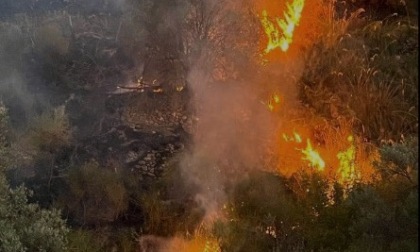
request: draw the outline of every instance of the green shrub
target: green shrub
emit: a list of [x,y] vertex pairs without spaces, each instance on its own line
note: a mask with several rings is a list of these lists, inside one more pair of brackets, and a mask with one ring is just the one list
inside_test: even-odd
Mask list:
[[[381,188],[364,186],[352,191],[347,202],[348,207],[352,208],[354,213],[349,229],[352,241],[349,247],[349,251],[402,251],[397,249],[401,244],[409,251],[415,251],[413,249],[418,247],[418,211],[418,192],[414,191],[392,201],[389,201],[381,192]],[[388,191],[387,194],[394,194],[394,191]]]
[[111,222],[117,219],[128,207],[128,199],[126,190],[120,176],[113,171],[100,167],[98,163],[92,161],[79,168],[74,168],[69,171],[67,182],[68,190],[63,192],[59,197],[59,203],[67,209],[75,221],[80,224],[97,225]]
[[47,111],[36,117],[32,120],[28,131],[26,135],[29,144],[33,147],[36,152],[40,152],[44,151],[52,153],[62,147],[69,146],[71,139],[71,132],[69,122],[66,114],[65,113],[65,106],[60,106],[51,111]]
[[376,167],[380,173],[384,181],[391,180],[396,180],[403,179],[413,185],[418,185],[418,139],[412,138],[403,143],[399,143],[391,145],[385,145],[381,147],[380,152],[381,158],[378,162],[374,162]]
[[86,231],[81,229],[77,229],[71,231],[68,236],[69,243],[68,247],[68,251],[71,252],[97,252],[102,251],[100,246],[95,241],[92,232]]
[[28,198],[32,193],[22,186],[15,189],[10,188],[4,176],[1,172],[0,174],[0,251],[46,251],[57,252],[66,250],[68,229],[66,226],[65,221],[61,219],[60,211],[55,209],[49,210],[42,209],[36,204],[28,204]]
[[138,242],[135,238],[137,237],[136,233],[130,228],[120,228],[111,230],[106,228],[100,228],[96,229],[87,230],[83,229],[75,229],[70,232],[68,238],[69,242],[68,249],[69,252],[111,252],[115,251],[128,252],[136,252],[138,247]]
[[166,237],[178,234],[193,234],[203,218],[205,213],[204,209],[191,199],[193,197],[191,191],[195,192],[197,188],[191,188],[184,183],[179,167],[179,161],[176,157],[167,162],[166,171],[158,181],[150,188],[142,192],[137,199],[137,203],[144,214],[144,233]]
[[284,185],[284,180],[270,173],[258,172],[254,172],[249,174],[244,180],[239,182],[234,188],[229,201],[224,207],[227,217],[227,221],[217,221],[214,227],[214,234],[221,242],[222,249],[228,251],[294,251],[301,247],[303,239],[299,236],[300,230],[299,225],[302,212],[297,206],[297,202],[293,200],[292,194]]

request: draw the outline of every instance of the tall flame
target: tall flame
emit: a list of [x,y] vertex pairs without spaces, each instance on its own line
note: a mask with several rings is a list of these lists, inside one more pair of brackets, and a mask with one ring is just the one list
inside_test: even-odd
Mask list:
[[356,149],[354,144],[354,140],[353,136],[349,136],[347,139],[349,143],[350,141],[351,146],[347,149],[344,151],[340,152],[336,155],[339,160],[339,165],[338,172],[340,177],[339,178],[339,182],[342,184],[348,184],[350,187],[354,182],[359,176],[359,175],[356,170],[356,166],[355,162],[356,156]]
[[325,162],[324,161],[321,157],[319,153],[315,150],[313,148],[309,139],[307,139],[307,145],[306,149],[302,150],[302,153],[305,155],[303,159],[309,161],[311,166],[318,169],[320,171],[324,170],[325,166]]
[[[322,158],[318,151],[313,148],[311,142],[309,138],[307,138],[306,147],[305,149],[296,148],[296,150],[300,150],[303,155],[302,160],[307,161],[309,161],[309,165],[314,168],[315,168],[319,171],[323,171],[325,167],[325,162]],[[286,142],[293,142],[299,145],[303,142],[301,135],[294,131],[292,136],[290,136],[284,133],[282,135],[283,140]]]
[[301,17],[304,5],[304,0],[294,0],[290,5],[289,2],[286,6],[287,9],[284,13],[284,18],[275,17],[275,22],[271,21],[266,10],[263,10],[261,19],[261,23],[268,38],[268,43],[264,53],[268,53],[278,47],[284,52],[288,50],[290,45],[293,41],[293,34],[295,29],[299,24]]

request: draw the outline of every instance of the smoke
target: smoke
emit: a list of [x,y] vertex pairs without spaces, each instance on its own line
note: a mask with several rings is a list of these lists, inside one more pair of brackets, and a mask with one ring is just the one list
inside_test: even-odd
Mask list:
[[31,90],[26,77],[23,71],[22,57],[29,47],[25,40],[25,35],[23,30],[18,24],[7,22],[0,22],[0,100],[6,105],[12,125],[16,129],[24,127],[29,117],[45,106],[44,97]]
[[[255,169],[263,169],[270,145],[274,140],[276,130],[281,124],[273,114],[269,112],[264,101],[265,93],[275,92],[283,94],[289,107],[296,105],[296,87],[295,80],[289,76],[287,80],[285,74],[291,74],[287,71],[278,70],[267,75],[277,77],[278,82],[275,88],[263,85],[264,77],[260,76],[261,80],[252,80],[248,82],[214,83],[205,76],[200,69],[202,65],[198,65],[189,72],[188,80],[194,94],[193,106],[196,112],[197,121],[193,137],[194,145],[193,151],[186,156],[182,165],[183,173],[187,183],[192,183],[198,186],[199,190],[196,195],[196,201],[206,210],[206,218],[209,220],[219,213],[222,206],[227,200],[227,187],[247,175],[248,171]],[[250,69],[242,69],[246,71]]]
[[0,80],[0,100],[5,103],[8,108],[9,116],[12,124],[16,129],[20,129],[24,128],[32,116],[44,109],[47,105],[45,101],[45,97],[41,94],[37,94],[31,93],[28,89],[26,85],[26,81],[22,78],[21,73],[16,72]]
[[[144,37],[149,36],[150,43],[159,44],[165,52],[175,47],[174,56],[182,47],[185,58],[192,64],[186,66],[188,87],[192,93],[191,110],[196,122],[193,133],[193,149],[186,153],[181,163],[182,174],[186,184],[196,189],[194,198],[205,211],[205,220],[210,222],[219,216],[221,208],[228,198],[231,185],[245,176],[251,169],[265,169],[265,157],[279,123],[267,109],[267,102],[272,93],[281,93],[288,104],[296,104],[296,80],[301,70],[301,64],[295,60],[262,66],[263,59],[259,56],[259,45],[261,34],[258,21],[243,1],[224,1],[223,5],[213,0],[202,0],[203,4],[195,6],[196,10],[187,14],[191,6],[181,1],[151,1],[114,0],[110,1],[84,1],[80,8],[86,11],[95,10],[98,6],[136,12],[132,15],[151,27],[136,27],[136,32],[129,30],[124,31],[124,26],[130,25],[124,23],[119,34],[119,43],[132,43],[129,52],[134,52],[145,44]],[[19,76],[1,79],[0,92],[11,86],[18,89],[14,91],[21,101],[27,102],[24,107],[30,109],[37,99],[15,83],[21,83]],[[186,16],[196,19],[183,30],[180,26]],[[163,41],[156,41],[156,34],[163,37]],[[55,40],[48,36],[48,47]],[[124,40],[124,35],[129,38],[134,38],[135,44],[129,39]],[[10,52],[9,48],[0,51]],[[25,50],[16,48],[15,52]],[[10,58],[16,59],[12,52]],[[17,41],[26,41],[22,37]],[[148,31],[139,32],[140,28]],[[192,46],[186,49],[182,46]],[[20,45],[12,42],[13,46]]]
[[[296,83],[302,70],[301,62],[291,59],[283,63],[277,63],[266,66],[261,65],[263,58],[253,56],[258,48],[258,29],[251,33],[221,32],[230,38],[223,40],[233,42],[224,46],[229,49],[218,55],[214,47],[210,46],[203,49],[202,55],[207,55],[198,59],[190,69],[187,80],[193,94],[192,109],[195,113],[196,123],[193,135],[193,150],[186,155],[181,165],[184,179],[187,184],[191,184],[198,188],[195,199],[205,211],[204,223],[210,223],[220,216],[220,211],[228,198],[230,187],[246,176],[250,170],[265,168],[269,147],[275,139],[273,138],[280,123],[276,118],[267,108],[267,101],[272,93],[281,93],[286,103],[290,106],[296,106]],[[242,20],[229,19],[223,27],[227,27],[231,30],[235,30],[235,25],[252,27],[252,23],[245,25]],[[221,79],[214,75],[214,69],[218,69],[218,65],[213,62],[229,62],[221,75],[226,77]],[[218,59],[209,58],[209,54]],[[247,45],[239,48],[243,44]]]

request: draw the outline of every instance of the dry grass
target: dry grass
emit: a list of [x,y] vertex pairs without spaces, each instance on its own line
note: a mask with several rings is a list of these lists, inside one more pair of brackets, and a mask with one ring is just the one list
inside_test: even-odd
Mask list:
[[367,139],[377,142],[386,141],[399,141],[404,135],[417,134],[418,128],[418,97],[418,90],[417,86],[418,76],[418,43],[417,39],[418,27],[410,25],[407,19],[401,18],[393,20],[374,21],[351,28],[341,23],[352,20],[341,20],[335,21],[339,26],[343,26],[343,30],[338,30],[338,34],[332,31],[332,35],[326,36],[329,40],[321,41],[312,48],[306,57],[306,67],[301,81],[300,96],[304,102],[312,107],[320,114],[329,119],[344,117],[353,122],[358,133]]

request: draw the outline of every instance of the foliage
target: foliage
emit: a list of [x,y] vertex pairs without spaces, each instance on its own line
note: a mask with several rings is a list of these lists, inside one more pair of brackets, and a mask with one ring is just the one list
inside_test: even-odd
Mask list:
[[157,235],[166,237],[176,235],[179,231],[182,235],[187,234],[193,234],[197,227],[201,222],[204,215],[204,210],[195,202],[191,199],[191,192],[197,189],[192,188],[184,184],[180,172],[178,162],[173,160],[168,163],[167,170],[157,182],[148,190],[140,194],[137,202],[144,213],[144,233]]
[[418,139],[412,138],[403,143],[399,143],[391,145],[384,145],[380,150],[381,158],[379,162],[376,162],[376,166],[382,176],[383,180],[402,179],[408,180],[412,185],[418,186]]
[[215,235],[221,242],[221,246],[223,250],[232,251],[270,251],[274,249],[281,251],[293,251],[300,248],[303,240],[299,236],[299,227],[301,222],[300,215],[302,213],[293,199],[292,193],[284,185],[284,181],[280,178],[271,174],[259,172],[255,172],[236,185],[232,193],[230,201],[225,207],[225,211],[228,216],[228,221],[224,222],[220,221],[216,223],[214,230]]
[[5,172],[3,171],[7,168],[6,165],[8,164],[9,150],[7,147],[9,143],[8,142],[8,119],[7,110],[6,108],[0,100],[0,172]]
[[69,240],[68,251],[81,252],[92,252],[107,251],[111,252],[113,251],[132,252],[137,251],[137,242],[135,238],[135,232],[131,229],[123,228],[113,230],[107,230],[97,229],[93,230],[77,229],[73,229],[69,234]]
[[413,212],[410,208],[414,204],[418,204],[418,195],[413,191],[405,197],[397,202],[386,202],[384,198],[380,196],[375,188],[367,187],[355,189],[349,196],[348,203],[354,210],[353,222],[349,228],[350,234],[352,238],[352,242],[349,247],[350,251],[362,250],[367,251],[396,251],[400,244],[405,244],[405,251],[416,251],[418,248],[418,230],[418,213]]
[[[312,107],[320,114],[332,119],[343,117],[355,123],[359,132],[368,139],[379,142],[383,140],[399,140],[403,136],[417,133],[418,90],[417,86],[418,78],[417,66],[418,54],[417,28],[404,18],[395,20],[371,21],[360,24],[350,29],[350,25],[336,35],[333,29],[325,38],[337,37],[332,43],[326,40],[322,40],[311,49],[306,59],[306,66],[301,82],[300,96],[303,101]],[[354,17],[346,21],[358,20]],[[337,23],[346,22],[339,19]]]
[[71,132],[69,122],[65,113],[65,106],[60,106],[51,111],[47,111],[36,117],[32,120],[32,124],[26,136],[29,145],[33,147],[35,151],[40,152],[48,152],[52,153],[57,150],[70,144]]
[[68,230],[65,224],[65,221],[61,219],[60,211],[54,209],[50,210],[40,209],[38,204],[28,204],[28,196],[31,195],[29,191],[23,187],[10,189],[3,175],[0,176],[0,251],[62,251],[66,249],[67,242],[66,237]]
[[398,1],[400,0],[345,0],[341,1],[334,1],[339,14],[342,15],[349,13],[360,8],[365,9],[370,17],[376,17],[383,18],[395,14],[413,16],[418,15],[418,1],[414,0]]
[[74,168],[70,170],[66,182],[68,187],[59,197],[59,201],[61,206],[65,207],[78,224],[97,225],[114,221],[128,208],[128,202],[127,193],[122,180],[118,174],[113,171],[100,167],[98,163],[91,161],[78,168]]
[[287,179],[278,177],[268,173],[253,173],[250,177],[236,185],[231,199],[225,209],[227,221],[219,220],[214,226],[214,233],[221,243],[222,248],[228,251],[373,251],[415,251],[418,247],[418,193],[416,188],[412,188],[403,194],[395,195],[399,191],[388,191],[385,195],[381,184],[370,185],[358,184],[345,195],[343,189],[339,184],[331,185],[322,177],[318,175],[303,174]]
[[[63,170],[67,169],[69,161],[69,150],[71,145],[72,133],[63,105],[52,110],[48,110],[30,119],[30,124],[27,128],[24,133],[19,135],[12,144],[14,157],[18,160],[17,168],[13,171],[15,175],[11,183],[16,184],[23,182],[34,192],[34,200],[38,201],[40,205],[46,207],[51,205],[52,201],[57,195],[57,189],[63,182],[56,179],[63,175]],[[15,131],[17,136],[19,131]]]
[[[42,209],[36,204],[32,204],[28,203],[28,198],[32,196],[32,192],[28,190],[23,186],[13,189],[9,185],[4,174],[4,166],[0,171],[0,251],[65,251],[67,243],[66,236],[68,232],[65,221],[61,219],[61,212],[55,209],[50,210]],[[0,105],[0,151],[2,160],[7,152],[8,146],[5,138],[7,130],[7,114],[4,107]],[[1,160],[3,165],[7,165],[8,162]]]
[[[167,237],[181,235],[188,239],[199,230],[205,211],[194,198],[198,189],[194,185],[184,184],[179,162],[168,164],[164,174],[159,179],[142,177],[100,165],[103,160],[91,161],[78,167],[70,156],[84,147],[72,137],[72,127],[94,114],[88,122],[99,121],[101,106],[95,103],[124,79],[122,72],[139,76],[152,70],[163,83],[169,82],[168,72],[173,71],[183,86],[187,72],[198,65],[205,69],[199,81],[209,77],[219,81],[246,79],[243,83],[253,83],[259,50],[258,18],[246,2],[193,0],[185,1],[145,1],[127,0],[123,15],[92,14],[88,16],[66,12],[56,12],[38,16],[24,13],[0,21],[0,91],[6,105],[13,102],[35,111],[35,98],[26,94],[27,90],[48,89],[54,99],[64,102],[71,91],[76,94],[71,98],[77,119],[68,121],[64,105],[48,110],[25,122],[29,130],[15,143],[11,140],[6,107],[0,104],[0,251],[107,251],[137,251],[136,236],[147,234]],[[287,178],[261,171],[250,172],[231,184],[226,190],[228,200],[223,209],[223,217],[214,224],[212,237],[217,237],[224,251],[418,251],[418,140],[410,137],[418,135],[418,25],[411,16],[417,15],[418,0],[348,0],[342,1],[324,1],[320,4],[335,3],[338,15],[325,23],[328,30],[306,54],[304,72],[300,82],[300,98],[305,104],[338,126],[342,120],[355,127],[358,134],[381,146],[381,158],[375,165],[381,178],[371,184],[357,184],[350,190],[337,183],[332,183],[320,174],[299,173]],[[11,187],[2,172],[12,165],[10,151],[19,160],[25,160],[27,175],[36,195],[23,187]],[[151,114],[157,107],[146,91],[133,108],[134,117],[141,104]],[[40,208],[48,201],[48,205],[61,206],[74,226],[69,234],[59,211]],[[0,5],[9,8],[31,2],[6,0]],[[178,100],[169,96],[159,96],[163,104],[174,105]],[[334,141],[325,138],[327,131],[320,129],[319,140]],[[92,112],[87,116],[80,116],[89,104]],[[208,174],[202,169],[197,170],[204,179]],[[74,6],[79,0],[64,1]],[[21,116],[16,111],[12,115],[20,120]],[[31,82],[24,85],[26,75]],[[73,142],[77,146],[72,153]]]
[[92,233],[84,230],[76,229],[78,230],[71,230],[71,231],[68,236],[69,243],[68,247],[68,251],[81,252],[97,252],[101,251],[99,246],[100,245],[95,243],[94,238]]

